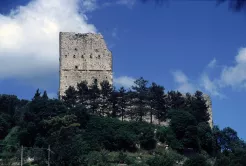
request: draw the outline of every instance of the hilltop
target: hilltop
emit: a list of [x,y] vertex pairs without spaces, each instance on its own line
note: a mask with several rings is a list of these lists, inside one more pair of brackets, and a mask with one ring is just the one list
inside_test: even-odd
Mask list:
[[[202,98],[203,93],[198,91],[193,95],[187,93],[185,98],[179,91],[170,91],[166,93],[164,87],[155,83],[148,86],[147,81],[140,77],[135,83],[131,90],[125,90],[123,87],[117,90],[111,87],[108,82],[102,82],[100,90],[96,82],[88,87],[86,82],[81,82],[76,89],[70,86],[61,100],[48,98],[46,91],[42,94],[38,89],[31,101],[18,99],[15,95],[0,95],[0,135],[1,145],[0,154],[1,162],[5,164],[20,162],[20,150],[22,145],[24,150],[24,160],[27,165],[28,160],[30,165],[47,165],[48,158],[47,149],[51,151],[49,161],[51,165],[68,166],[86,165],[91,166],[115,165],[120,164],[148,166],[173,166],[177,165],[192,166],[241,166],[246,165],[244,158],[246,155],[246,145],[244,141],[238,138],[237,132],[229,127],[220,130],[218,126],[211,127],[208,122],[210,117],[207,110],[206,101]],[[162,121],[169,120],[169,124],[165,126],[144,122],[143,117],[148,113],[152,114],[157,120]],[[131,120],[125,122],[125,117]],[[134,106],[129,109],[128,105]]]

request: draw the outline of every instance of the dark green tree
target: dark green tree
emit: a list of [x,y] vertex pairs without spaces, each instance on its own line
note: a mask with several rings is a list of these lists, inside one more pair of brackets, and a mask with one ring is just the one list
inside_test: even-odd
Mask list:
[[77,92],[74,87],[71,87],[71,86],[65,91],[65,95],[61,97],[63,98],[61,99],[63,99],[65,104],[70,108],[76,107],[75,106],[77,102]]
[[147,88],[148,81],[146,80],[142,77],[138,78],[140,79],[135,80],[134,84],[135,84],[132,88],[134,91],[135,97],[132,102],[133,102],[134,110],[136,116],[136,120],[139,121],[143,121],[143,117],[148,113],[148,97],[147,99],[148,91],[148,86]]
[[201,155],[196,155],[192,157],[191,158],[185,161],[184,166],[211,166],[206,160],[206,158]]
[[197,126],[193,125],[194,126],[190,125],[186,127],[184,137],[183,136],[182,140],[184,147],[188,148],[192,148],[196,153],[199,153],[201,150],[200,141],[198,135],[198,131]]
[[8,133],[12,127],[16,125],[15,116],[16,112],[21,106],[20,100],[14,95],[0,95],[0,134],[0,140],[4,138]]
[[208,123],[204,122],[200,122],[202,123],[199,123],[197,127],[198,131],[198,135],[202,149],[206,151],[209,154],[213,156],[217,155],[216,154],[216,141],[212,132],[212,130]]
[[217,138],[219,146],[221,147],[221,150],[231,151],[235,151],[234,150],[242,148],[244,145],[244,143],[242,141],[238,136],[236,131],[229,127],[227,127],[223,129],[220,133],[218,138]]
[[131,119],[132,120],[136,119],[136,115],[137,117],[134,106],[137,94],[136,96],[136,92],[135,92],[131,90],[130,90],[126,92],[126,99],[127,109],[125,113],[125,115],[126,117]]
[[193,100],[191,108],[192,112],[191,112],[196,119],[198,123],[203,122],[208,122],[210,118],[208,111],[208,106],[207,108],[206,102],[204,98],[203,93],[200,91],[196,91],[194,95],[194,100]]
[[184,109],[185,107],[185,99],[181,93],[177,91],[169,91],[167,95],[166,102],[167,100],[167,105],[169,109]]
[[78,101],[79,103],[79,104],[85,105],[83,106],[87,107],[88,106],[89,98],[89,93],[88,82],[86,81],[82,81],[82,82],[77,84]]
[[123,121],[126,114],[127,104],[127,100],[126,89],[125,91],[124,87],[121,87],[119,90],[118,104],[121,120]]
[[158,118],[159,124],[162,120],[163,122],[166,118],[167,113],[165,97],[164,90],[165,90],[163,86],[157,85],[156,83],[152,83],[152,84],[149,89],[149,97],[150,113],[151,122],[152,124],[152,120],[153,116],[155,116],[157,120]]
[[39,92],[39,89],[37,89],[35,94],[33,98],[33,100],[36,100],[41,98],[41,92]]
[[98,86],[98,82],[96,78],[91,85],[89,87],[89,107],[90,111],[94,114],[97,114],[98,113],[100,100],[99,99],[100,95],[100,91]]
[[104,81],[100,83],[101,88],[100,91],[100,110],[99,115],[105,116],[104,115],[110,116],[110,114],[112,110],[112,102],[111,98],[112,92],[113,90],[112,85],[110,85],[108,81]]
[[42,96],[42,99],[47,100],[49,99],[46,91],[45,90]]
[[186,93],[185,96],[185,110],[186,110],[192,113],[191,111],[192,109],[192,105],[194,98],[190,93]]
[[111,117],[115,118],[120,116],[119,113],[120,115],[119,111],[120,113],[118,98],[119,100],[119,94],[120,96],[119,92],[114,88],[116,87],[113,87],[112,92],[110,96],[111,108]]
[[[177,139],[181,141],[185,149],[186,148],[193,148],[193,150],[198,151],[200,150],[199,142],[196,125],[197,125],[197,123],[195,118],[193,115],[186,111],[180,110],[171,110],[169,114],[169,118],[171,119],[170,124],[171,129],[172,129],[175,134]],[[181,149],[177,149],[181,151],[183,150]]]

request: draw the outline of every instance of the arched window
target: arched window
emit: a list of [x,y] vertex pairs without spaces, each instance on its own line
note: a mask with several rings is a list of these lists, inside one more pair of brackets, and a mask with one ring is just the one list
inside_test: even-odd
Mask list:
[[67,58],[67,55],[65,55],[65,58]]
[[74,58],[77,56],[73,55],[73,59]]
[[78,69],[78,66],[75,66],[75,69]]

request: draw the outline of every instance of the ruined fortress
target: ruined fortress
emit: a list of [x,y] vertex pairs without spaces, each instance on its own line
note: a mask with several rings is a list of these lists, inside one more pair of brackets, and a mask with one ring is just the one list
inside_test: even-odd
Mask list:
[[66,32],[60,32],[59,37],[59,52],[60,56],[59,58],[60,64],[59,75],[60,73],[59,96],[63,96],[66,90],[69,86],[76,87],[78,82],[87,81],[89,85],[96,79],[99,83],[106,79],[112,85],[112,53],[107,47],[102,35],[100,34],[87,33],[85,34]]
[[[95,79],[99,83],[106,79],[111,85],[113,83],[112,68],[112,53],[107,47],[102,35],[98,34],[88,33],[84,34],[69,32],[60,32],[59,37],[59,52],[60,56],[59,59],[60,65],[59,72],[60,76],[59,91],[59,97],[64,95],[64,93],[69,86],[77,88],[77,84],[83,81],[87,81],[90,85]],[[211,127],[213,126],[212,111],[212,105],[210,97],[208,95],[204,95],[210,116],[209,123]],[[147,116],[145,119],[147,121],[151,120]],[[159,123],[154,119],[153,119],[155,124]]]

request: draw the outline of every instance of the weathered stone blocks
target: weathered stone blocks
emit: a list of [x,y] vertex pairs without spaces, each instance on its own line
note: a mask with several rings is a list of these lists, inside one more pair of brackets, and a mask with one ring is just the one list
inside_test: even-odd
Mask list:
[[100,34],[87,33],[85,34],[70,32],[60,32],[59,37],[60,71],[60,75],[59,96],[64,95],[65,90],[70,86],[76,87],[77,83],[86,80],[90,85],[96,78],[99,83],[106,79],[112,85],[112,53],[107,47],[102,35]]

